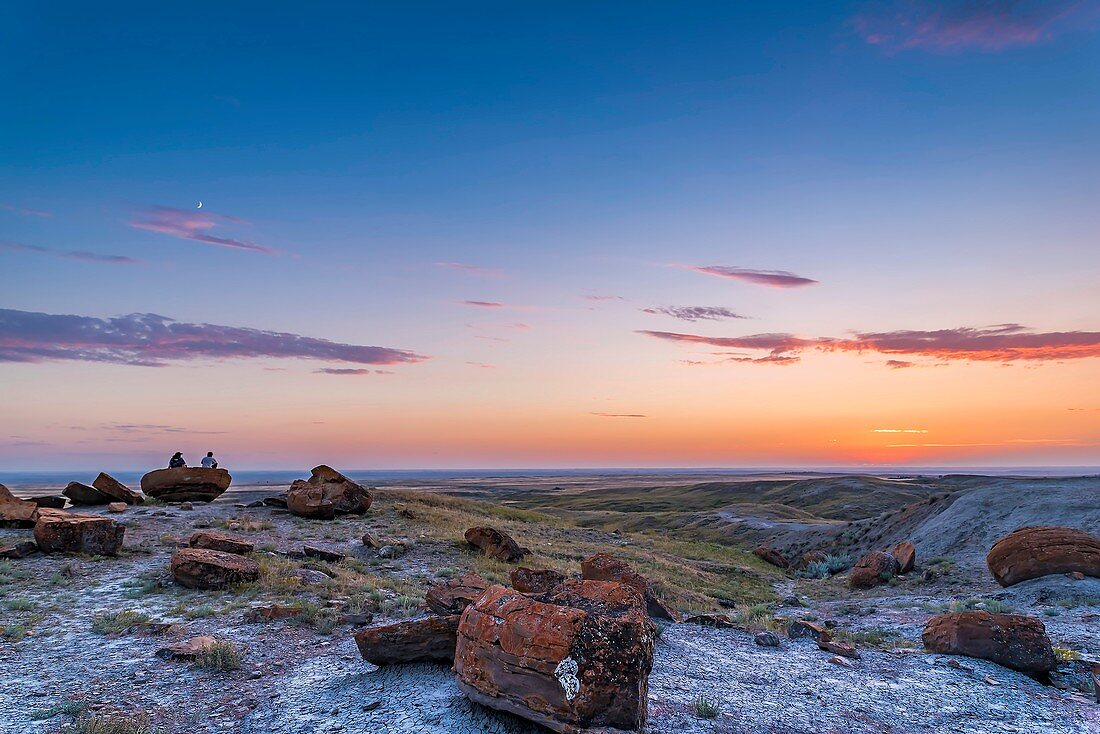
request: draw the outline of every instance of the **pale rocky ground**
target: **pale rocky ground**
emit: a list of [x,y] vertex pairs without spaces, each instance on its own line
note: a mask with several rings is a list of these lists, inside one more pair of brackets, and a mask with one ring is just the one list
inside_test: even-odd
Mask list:
[[[327,523],[301,521],[265,508],[243,510],[235,505],[273,493],[277,488],[236,488],[212,504],[185,511],[172,506],[133,508],[115,518],[127,524],[126,553],[117,560],[36,555],[10,564],[19,577],[0,585],[0,625],[25,624],[23,639],[0,638],[0,734],[50,734],[71,728],[72,717],[55,708],[76,700],[86,708],[146,714],[162,734],[209,732],[304,734],[315,732],[519,733],[541,731],[519,719],[473,705],[457,692],[448,666],[426,664],[377,668],[359,658],[348,624],[327,633],[288,622],[247,623],[243,613],[261,598],[243,599],[231,592],[187,591],[174,586],[165,571],[175,541],[186,540],[196,525],[212,525],[235,516],[270,521],[271,527],[240,535],[285,551],[313,541],[363,559],[373,571],[425,588],[440,567],[462,565],[460,545],[417,545],[403,558],[382,562],[358,542],[363,531],[416,535],[389,514]],[[758,647],[749,631],[676,624],[663,628],[650,681],[650,733],[665,734],[727,732],[796,734],[926,732],[1082,734],[1100,732],[1100,707],[1083,695],[1060,691],[992,663],[957,657],[962,667],[950,667],[947,657],[923,653],[919,638],[924,622],[954,600],[997,599],[1043,619],[1054,642],[1100,659],[1100,580],[1044,579],[1001,590],[974,562],[969,535],[957,549],[957,565],[932,582],[919,583],[914,574],[898,585],[852,594],[837,577],[828,581],[782,580],[775,585],[780,599],[797,593],[806,608],[774,606],[775,616],[834,621],[847,632],[893,632],[883,644],[860,645],[862,656],[851,669],[835,665],[811,641],[783,639],[780,649]],[[202,633],[234,641],[243,653],[242,670],[220,674],[156,657],[157,649]],[[96,612],[134,610],[174,626],[159,634],[98,635],[90,629]],[[715,719],[700,719],[694,705],[702,695],[720,711]],[[598,530],[576,530],[613,548],[626,540]],[[375,623],[420,612],[395,608],[375,615]],[[30,537],[27,530],[0,529],[0,542]],[[929,559],[922,546],[936,542],[930,531],[918,538],[918,563]],[[165,588],[143,594],[140,584],[158,580]],[[1097,505],[1085,497],[1082,513]]]

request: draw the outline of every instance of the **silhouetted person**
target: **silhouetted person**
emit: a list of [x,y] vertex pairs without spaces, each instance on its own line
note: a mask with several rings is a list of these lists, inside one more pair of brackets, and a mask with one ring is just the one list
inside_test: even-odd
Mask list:
[[176,452],[171,458],[168,465],[168,468],[177,468],[186,467],[186,463],[183,457],[181,452]]
[[208,454],[201,460],[201,464],[203,468],[210,468],[214,469],[218,468],[218,462],[214,457],[212,452],[208,452]]

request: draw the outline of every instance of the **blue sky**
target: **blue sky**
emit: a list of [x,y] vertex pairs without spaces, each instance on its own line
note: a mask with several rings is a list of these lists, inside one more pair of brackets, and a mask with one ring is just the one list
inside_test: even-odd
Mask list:
[[[495,424],[506,433],[513,410],[571,425],[547,405],[567,404],[581,422],[600,412],[592,401],[616,400],[627,413],[659,417],[662,406],[630,407],[649,393],[684,394],[705,415],[711,403],[691,370],[663,371],[681,354],[637,332],[693,330],[714,337],[785,332],[832,338],[851,332],[975,328],[1013,322],[1045,334],[1096,331],[1100,56],[1096,2],[912,2],[894,3],[746,3],[364,4],[322,8],[301,4],[10,4],[0,11],[0,53],[6,109],[0,120],[0,309],[105,319],[131,313],[405,350],[431,358],[384,381],[317,375],[309,362],[274,389],[340,405],[350,389],[393,421],[453,427],[469,410],[500,402]],[[54,394],[50,381],[132,381],[140,397],[118,421],[196,424],[201,412],[141,421],[195,360],[177,354],[162,371],[50,357],[0,366],[22,397],[7,408],[28,428],[8,451],[52,460],[67,450],[56,426],[88,420],[93,407],[77,397],[33,417]],[[489,434],[475,446],[411,449],[398,463],[451,462],[473,450],[479,462],[600,463],[585,452],[491,451]],[[811,288],[771,289],[707,277],[683,265],[787,271],[819,281]],[[271,353],[231,356],[203,379],[244,396]],[[661,323],[643,309],[672,305],[723,307],[752,318],[704,325]],[[771,384],[773,366],[729,366],[718,384]],[[1073,462],[1095,457],[1096,420],[1054,438],[1074,441]],[[664,463],[749,460],[717,449],[704,457],[669,452]],[[805,366],[781,368],[812,392],[827,378]],[[616,448],[633,440],[614,429],[607,440],[609,463],[632,458]],[[651,440],[665,439],[690,416],[677,413]],[[346,460],[385,465],[385,458],[345,449]],[[475,365],[492,365],[500,376],[485,384]],[[640,364],[639,389],[617,392]],[[124,447],[119,460],[133,462],[144,448]],[[233,427],[243,446],[257,425]],[[1031,389],[1023,376],[1008,391]],[[789,460],[822,460],[814,451]]]

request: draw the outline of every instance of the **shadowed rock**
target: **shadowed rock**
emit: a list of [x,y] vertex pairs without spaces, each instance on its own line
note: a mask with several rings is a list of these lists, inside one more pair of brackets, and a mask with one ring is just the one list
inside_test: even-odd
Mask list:
[[227,470],[221,468],[182,467],[156,470],[145,474],[141,480],[141,489],[147,495],[166,502],[211,502],[227,490],[231,484],[232,478]]
[[234,584],[254,581],[259,578],[259,566],[256,561],[236,554],[220,551],[189,547],[176,550],[172,557],[170,567],[173,576],[178,583],[189,588],[214,589],[222,588]]
[[105,473],[101,472],[91,486],[102,493],[107,495],[113,499],[130,505],[141,504],[145,500],[142,496],[130,489],[114,478]]
[[549,569],[536,570],[524,567],[520,567],[510,571],[510,580],[513,588],[518,591],[526,593],[544,593],[550,591],[558,586],[566,579],[565,575],[557,571]]
[[377,665],[431,661],[451,662],[454,658],[459,615],[430,617],[362,630],[355,635],[355,641],[363,658]]
[[104,505],[109,503],[114,500],[110,495],[106,494],[91,486],[75,481],[71,481],[61,493],[75,505]]
[[1029,616],[1012,614],[993,614],[983,611],[970,611],[936,616],[927,622],[922,635],[925,647],[932,652],[985,659],[1018,671],[1032,673],[1043,673],[1053,670],[1057,663],[1050,641],[1040,620]]
[[21,559],[38,552],[38,545],[33,541],[24,541],[13,544],[0,545],[0,559]]
[[582,579],[588,580],[611,581],[625,584],[639,591],[643,596],[649,616],[656,618],[679,621],[678,613],[658,598],[650,581],[636,571],[627,563],[608,553],[599,553],[581,562]]
[[315,545],[307,544],[303,546],[303,555],[307,557],[313,558],[327,562],[334,563],[344,560],[346,556],[345,554]]
[[912,542],[905,541],[896,545],[889,554],[895,558],[899,567],[897,573],[902,574],[908,573],[913,570],[915,563],[915,548]]
[[66,497],[58,495],[48,495],[46,496],[38,496],[26,498],[26,501],[31,502],[40,508],[59,509],[64,509],[67,501]]
[[443,583],[433,585],[425,595],[425,602],[430,609],[437,614],[446,616],[459,614],[475,599],[489,587],[490,583],[477,574],[466,574],[460,577],[450,579]]
[[15,498],[5,485],[0,484],[0,526],[11,527],[33,527],[39,516],[38,507],[35,503]]
[[194,532],[188,542],[189,547],[220,551],[240,555],[251,553],[254,549],[254,544],[242,538],[215,531],[203,530]]
[[465,532],[464,537],[469,544],[492,558],[506,562],[515,562],[521,560],[528,552],[525,548],[521,548],[508,534],[491,527],[472,527]]
[[125,531],[125,527],[108,518],[96,515],[83,515],[54,510],[43,510],[34,528],[35,541],[44,553],[85,553],[99,555],[116,555],[122,546]]
[[770,546],[762,545],[757,547],[753,550],[753,554],[770,564],[785,570],[789,567],[789,563],[784,556]]
[[878,551],[873,551],[860,558],[849,575],[848,584],[851,589],[869,589],[887,581],[897,574],[898,562],[892,555]]
[[987,565],[995,580],[1002,586],[1007,587],[1023,581],[1047,575],[1077,572],[1087,576],[1100,577],[1100,539],[1080,530],[1064,527],[1039,526],[1021,528],[997,540],[988,553],[986,559]]
[[363,514],[371,506],[372,496],[368,490],[325,464],[312,468],[310,480],[294,480],[286,497],[286,507],[292,514],[312,519],[331,520],[337,515],[348,514]]
[[473,701],[532,720],[555,731],[575,733],[592,732],[641,731],[646,723],[648,679],[653,663],[655,627],[645,614],[645,601],[637,589],[618,583],[569,579],[552,592],[535,597],[499,586],[491,587],[462,613],[455,658],[456,685]]

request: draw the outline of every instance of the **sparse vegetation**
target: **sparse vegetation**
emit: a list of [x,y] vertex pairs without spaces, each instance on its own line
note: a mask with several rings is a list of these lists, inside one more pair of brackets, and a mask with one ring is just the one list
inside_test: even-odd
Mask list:
[[1080,653],[1074,650],[1065,647],[1055,646],[1053,649],[1056,659],[1060,662],[1067,662],[1080,659]]
[[241,669],[241,658],[236,646],[227,641],[218,641],[205,648],[195,661],[196,667],[216,672],[230,672]]
[[85,704],[80,701],[69,700],[61,702],[47,708],[31,710],[29,717],[33,720],[44,720],[53,718],[60,715],[65,715],[75,717],[80,715],[85,710]]
[[155,734],[155,730],[147,717],[139,714],[117,714],[95,713],[83,715],[77,720],[71,731],[75,734]]
[[703,719],[715,719],[720,712],[718,699],[702,695],[695,699],[694,704],[694,709],[697,716]]
[[810,563],[803,569],[796,572],[796,574],[799,578],[816,579],[824,579],[830,577],[830,570],[826,561],[815,561]]
[[148,625],[151,620],[146,614],[130,610],[115,612],[103,612],[95,614],[91,628],[92,632],[102,635],[118,635],[134,631]]
[[840,555],[836,555],[828,554],[825,559],[824,562],[830,574],[837,574],[847,570],[852,566],[853,561],[851,556],[846,554]]

